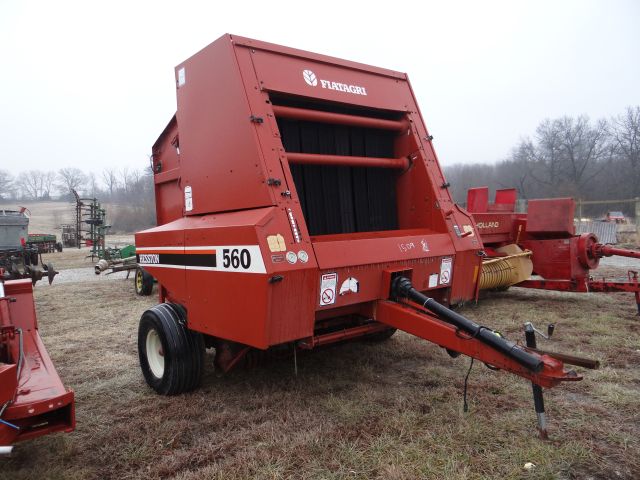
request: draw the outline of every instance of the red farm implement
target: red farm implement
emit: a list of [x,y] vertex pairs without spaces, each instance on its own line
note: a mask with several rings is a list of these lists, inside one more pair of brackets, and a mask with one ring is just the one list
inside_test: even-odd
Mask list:
[[6,447],[18,441],[30,439],[53,432],[71,432],[75,427],[74,393],[65,389],[40,338],[33,300],[32,282],[27,279],[4,281],[0,280],[0,447]]
[[629,271],[626,279],[596,279],[590,272],[598,267],[601,258],[615,255],[640,259],[640,251],[622,249],[600,243],[593,233],[575,234],[574,221],[575,201],[570,198],[542,199],[529,200],[527,213],[516,213],[516,189],[497,190],[494,203],[489,203],[487,186],[468,190],[467,209],[472,215],[489,259],[503,255],[498,249],[514,244],[530,253],[535,277],[516,283],[519,287],[576,292],[633,292],[640,315],[640,285],[637,271]]
[[367,336],[388,337],[398,328],[446,348],[453,356],[462,353],[546,387],[581,377],[565,370],[561,359],[509,341],[447,308],[476,297],[484,250],[471,216],[453,203],[406,74],[230,35],[225,35],[175,68],[178,110],[152,148],[158,227],[136,233],[137,262],[158,280],[160,304],[142,314],[138,342],[141,366],[148,384],[161,394],[174,394],[195,388],[201,379],[204,348],[216,347],[216,367],[227,372],[249,352],[273,348],[304,349]]

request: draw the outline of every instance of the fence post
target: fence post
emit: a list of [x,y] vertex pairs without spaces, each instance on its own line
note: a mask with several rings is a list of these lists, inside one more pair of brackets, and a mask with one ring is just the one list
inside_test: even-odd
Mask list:
[[640,234],[640,197],[636,197],[635,200],[635,215],[636,233]]
[[580,197],[578,200],[578,223],[581,223],[583,217],[582,210],[582,200]]

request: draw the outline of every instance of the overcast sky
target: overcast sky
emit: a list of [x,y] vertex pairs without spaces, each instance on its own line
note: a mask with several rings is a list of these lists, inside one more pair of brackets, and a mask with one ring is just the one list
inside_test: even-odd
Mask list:
[[546,117],[586,114],[595,119],[619,114],[629,105],[640,105],[640,1],[479,1],[469,2],[347,1],[150,1],[52,1],[0,0],[0,168],[15,172],[31,169],[55,169],[71,166],[99,172],[106,166],[140,168],[148,164],[149,149],[176,109],[173,67],[227,32],[408,73],[430,133],[435,136],[435,147],[443,166],[463,162],[493,162],[504,158],[519,139],[533,134],[538,123]]

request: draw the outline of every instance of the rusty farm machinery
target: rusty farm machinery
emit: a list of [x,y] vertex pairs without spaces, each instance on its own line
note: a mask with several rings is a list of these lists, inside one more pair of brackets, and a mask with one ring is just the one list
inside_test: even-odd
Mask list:
[[[618,256],[640,259],[640,251],[624,249],[601,243],[594,233],[575,234],[574,219],[575,202],[572,198],[529,199],[527,213],[516,213],[516,189],[497,190],[493,204],[488,201],[489,194],[487,186],[468,190],[467,210],[472,214],[486,253],[483,271],[492,268],[499,272],[493,276],[498,279],[485,285],[480,288],[499,288],[514,285],[519,287],[574,292],[625,292],[634,294],[638,311],[640,315],[640,286],[638,271],[629,270],[625,279],[596,278],[591,272],[598,267],[601,257]],[[528,262],[528,266],[516,265],[510,258],[518,258],[517,262]]]
[[41,254],[49,248],[43,248],[36,242],[30,242],[31,235],[28,234],[29,216],[27,208],[21,208],[17,210],[0,210],[0,267],[2,271],[0,278],[6,280],[29,278],[33,284],[45,277],[52,282],[57,272],[51,263],[45,264]]
[[227,34],[176,67],[177,111],[153,146],[152,154],[158,227],[136,233],[137,262],[158,280],[160,304],[146,311],[139,321],[138,346],[141,368],[147,383],[159,394],[176,394],[196,388],[202,376],[205,348],[216,348],[215,367],[227,373],[251,352],[285,347],[294,352],[365,337],[389,338],[398,328],[443,347],[452,357],[463,353],[493,367],[532,381],[541,430],[545,430],[541,389],[582,378],[564,364],[596,367],[595,363],[566,355],[537,351],[531,325],[526,327],[526,344],[510,341],[492,329],[475,323],[448,307],[475,299],[482,279],[484,249],[473,217],[453,202],[406,74]]
[[84,246],[91,247],[90,259],[103,258],[105,247],[105,236],[111,226],[107,224],[106,209],[102,207],[97,198],[85,198],[81,197],[76,190],[72,189],[71,192],[75,198],[74,212],[75,222],[72,224],[65,224],[61,225],[62,231],[62,243],[64,247],[75,247],[79,249]]

